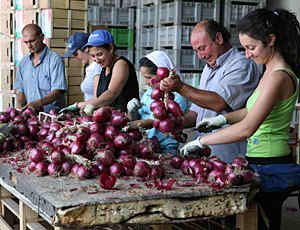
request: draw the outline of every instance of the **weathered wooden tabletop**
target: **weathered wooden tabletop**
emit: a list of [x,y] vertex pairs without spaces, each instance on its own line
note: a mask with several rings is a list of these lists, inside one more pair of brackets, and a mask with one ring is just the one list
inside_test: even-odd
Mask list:
[[250,189],[249,185],[235,187],[219,190],[215,190],[205,184],[194,184],[191,178],[183,175],[180,170],[168,169],[166,178],[176,178],[176,182],[173,186],[171,190],[159,190],[155,188],[151,188],[142,181],[137,180],[133,178],[118,179],[116,184],[112,190],[105,190],[99,187],[96,179],[78,180],[71,177],[39,177],[26,173],[18,173],[10,164],[0,163],[0,184],[5,187],[9,187],[21,194],[29,201],[31,206],[47,220],[51,224],[57,226],[70,226],[74,225],[89,226],[106,224],[125,223],[138,223],[142,224],[151,223],[167,223],[203,217],[221,216],[237,214],[245,211],[247,198]]

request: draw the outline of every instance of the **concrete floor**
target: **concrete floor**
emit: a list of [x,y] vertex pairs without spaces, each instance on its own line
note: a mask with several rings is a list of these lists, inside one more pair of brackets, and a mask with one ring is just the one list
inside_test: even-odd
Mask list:
[[282,209],[282,221],[281,230],[300,230],[300,211],[297,198],[296,196],[291,196],[293,197],[289,197],[284,203]]

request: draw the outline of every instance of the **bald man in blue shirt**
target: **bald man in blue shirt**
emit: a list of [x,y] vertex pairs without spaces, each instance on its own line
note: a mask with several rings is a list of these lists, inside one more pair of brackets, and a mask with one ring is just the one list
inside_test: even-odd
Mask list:
[[22,59],[17,70],[16,80],[14,84],[14,88],[17,92],[17,107],[31,107],[40,111],[48,112],[52,109],[59,109],[65,106],[64,94],[67,88],[65,76],[64,62],[60,55],[50,50],[43,42],[44,36],[40,27],[35,24],[28,24],[23,28],[22,33],[23,41],[27,47],[30,53]]

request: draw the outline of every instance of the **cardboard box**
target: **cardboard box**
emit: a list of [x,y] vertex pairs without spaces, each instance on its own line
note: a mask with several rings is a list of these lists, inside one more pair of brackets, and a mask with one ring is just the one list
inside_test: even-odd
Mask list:
[[14,42],[14,63],[17,67],[18,66],[21,60],[28,52],[28,50],[23,41],[22,38],[16,38]]
[[16,10],[31,9],[38,8],[38,0],[15,0],[15,8]]
[[69,4],[70,6],[69,1],[71,0],[39,0],[39,8],[42,9],[52,8],[65,9],[69,9]]
[[9,39],[5,38],[0,38],[0,62],[1,64],[6,63],[10,63],[12,60],[13,56],[13,41]]
[[12,35],[13,35],[13,31],[14,27],[13,22],[14,22],[13,17],[13,12],[5,12],[3,9],[0,13],[0,31],[1,37],[8,38]]
[[11,90],[12,84],[11,80],[12,80],[11,74],[12,74],[9,64],[2,64],[0,67],[0,90]]
[[21,35],[22,30],[25,25],[33,23],[38,24],[39,22],[39,10],[16,10],[15,13],[16,29],[15,34],[16,38],[20,38],[22,37],[22,33]]
[[15,1],[4,0],[0,0],[0,6],[2,10],[9,9],[11,9],[13,6],[13,2]]

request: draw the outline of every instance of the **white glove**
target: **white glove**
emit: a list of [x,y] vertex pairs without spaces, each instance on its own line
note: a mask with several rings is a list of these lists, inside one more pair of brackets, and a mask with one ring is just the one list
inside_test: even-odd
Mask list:
[[201,155],[201,151],[206,148],[208,148],[208,146],[202,144],[200,140],[200,137],[198,137],[194,140],[189,142],[183,146],[180,150],[180,155],[185,156],[187,156],[194,153]]
[[83,112],[87,115],[93,115],[94,109],[95,111],[95,106],[91,105],[92,104],[88,104],[84,107]]
[[132,113],[137,111],[141,106],[141,105],[138,99],[136,98],[134,98],[130,100],[127,104],[127,109],[128,113]]
[[199,131],[204,132],[208,132],[210,131],[221,127],[227,123],[227,119],[222,115],[217,115],[219,116],[209,118],[205,118],[202,120],[197,124],[196,125],[196,129]]

